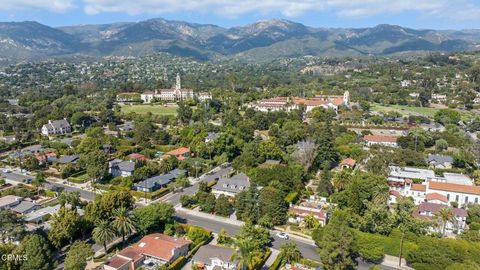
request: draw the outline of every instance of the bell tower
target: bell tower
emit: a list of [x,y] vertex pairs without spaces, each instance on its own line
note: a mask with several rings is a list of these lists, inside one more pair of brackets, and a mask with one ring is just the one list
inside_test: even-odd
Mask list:
[[176,79],[176,83],[175,88],[176,90],[180,90],[181,88],[181,79],[179,73],[177,73]]

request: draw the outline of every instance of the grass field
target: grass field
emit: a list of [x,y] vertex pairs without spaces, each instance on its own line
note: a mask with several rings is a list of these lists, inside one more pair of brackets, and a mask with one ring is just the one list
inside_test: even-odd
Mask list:
[[[371,111],[383,112],[394,111],[399,113],[404,116],[413,115],[420,115],[433,118],[437,111],[441,110],[440,108],[418,107],[409,106],[405,105],[395,105],[385,106],[378,104],[372,104]],[[461,113],[462,120],[469,120],[473,118],[473,117],[477,117],[477,113],[463,110],[456,110]]]
[[149,112],[150,112],[154,115],[176,115],[177,106],[175,105],[167,105],[169,106],[162,105],[158,105],[142,104],[140,105],[123,105],[121,108],[122,113],[128,114],[129,113],[134,112],[138,114],[145,114]]
[[417,107],[410,106],[404,105],[397,105],[385,106],[377,104],[376,104],[372,106],[371,110],[374,111],[382,112],[395,111],[403,115],[421,115],[430,117],[434,117],[435,113],[440,110],[439,108]]

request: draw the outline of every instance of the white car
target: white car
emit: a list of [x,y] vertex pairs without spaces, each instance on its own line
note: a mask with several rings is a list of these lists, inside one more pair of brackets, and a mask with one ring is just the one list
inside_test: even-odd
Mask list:
[[275,235],[278,237],[282,239],[289,239],[289,235],[287,233],[281,232],[279,232]]
[[3,169],[2,171],[5,173],[9,173],[12,171],[9,169]]

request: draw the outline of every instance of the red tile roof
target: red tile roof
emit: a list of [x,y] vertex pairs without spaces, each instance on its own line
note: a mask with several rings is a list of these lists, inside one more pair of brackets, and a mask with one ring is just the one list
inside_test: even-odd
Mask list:
[[315,208],[310,209],[306,209],[306,207],[303,207],[293,206],[289,208],[289,212],[290,212],[303,217],[310,214],[317,218],[319,220],[323,220],[325,221],[327,217],[326,212],[322,209],[313,209]]
[[168,152],[165,154],[176,156],[183,155],[189,153],[190,153],[190,149],[185,147],[182,147]]
[[462,193],[480,195],[480,186],[473,186],[457,184],[439,182],[431,181],[429,183],[429,189],[434,190],[438,190],[455,192]]
[[397,142],[397,137],[392,136],[376,135],[365,135],[363,139],[365,140],[363,141],[376,142],[389,142],[394,143],[392,142]]
[[411,190],[418,191],[426,192],[426,187],[425,185],[412,183]]
[[445,196],[441,194],[437,193],[433,192],[435,193],[428,193],[426,196],[426,200],[429,201],[436,200],[441,201],[446,203],[448,202],[448,198]]
[[354,159],[350,158],[345,158],[347,159],[342,160],[340,164],[341,165],[348,165],[352,167],[355,166],[356,162]]
[[389,194],[394,196],[398,198],[403,196],[400,194],[400,192],[394,190],[390,190],[389,193]]
[[137,153],[133,153],[129,155],[129,158],[141,161],[145,161],[149,159],[145,156],[141,154]]
[[191,245],[192,241],[180,238],[177,238],[162,234],[158,233],[146,235],[136,244],[133,247],[142,253],[148,256],[158,258],[166,261],[170,261],[173,256],[172,250],[182,247],[186,245]]
[[107,265],[115,269],[120,269],[124,266],[130,263],[132,261],[130,260],[116,255],[112,257],[106,265]]

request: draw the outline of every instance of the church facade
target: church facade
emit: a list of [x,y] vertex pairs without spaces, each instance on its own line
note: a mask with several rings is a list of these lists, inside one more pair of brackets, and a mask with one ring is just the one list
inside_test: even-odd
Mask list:
[[[171,102],[175,102],[193,99],[196,97],[192,89],[182,89],[181,84],[181,79],[179,74],[177,74],[175,88],[171,89],[163,89],[152,91],[147,91],[141,94],[141,100],[145,103],[150,103],[155,100],[158,100]],[[202,101],[205,99],[205,95],[201,95]]]

